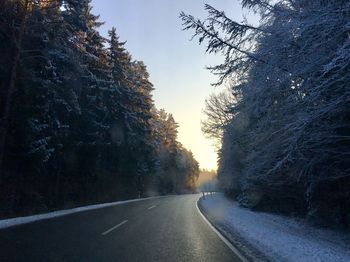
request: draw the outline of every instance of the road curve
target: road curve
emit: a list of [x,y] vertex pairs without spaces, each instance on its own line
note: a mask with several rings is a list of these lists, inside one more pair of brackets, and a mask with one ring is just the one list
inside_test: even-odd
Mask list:
[[198,261],[202,262],[241,261],[207,224],[200,215],[196,207],[196,202],[200,196],[197,195],[180,195],[151,199],[88,211],[0,230],[0,261],[120,261]]

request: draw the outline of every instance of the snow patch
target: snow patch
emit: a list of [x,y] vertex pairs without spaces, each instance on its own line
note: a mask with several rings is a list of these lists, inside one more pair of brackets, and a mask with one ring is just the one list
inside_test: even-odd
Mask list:
[[337,261],[342,262],[350,261],[350,234],[326,229],[316,228],[308,224],[304,220],[278,215],[252,211],[241,207],[235,202],[229,200],[221,194],[216,194],[211,197],[208,196],[200,201],[201,209],[213,224],[218,228],[226,233],[225,236],[229,238],[232,236],[238,237],[262,253],[267,256],[268,260],[277,261],[294,261],[298,262],[309,261]]
[[8,228],[11,227],[25,224],[37,221],[49,219],[63,216],[75,213],[92,210],[118,205],[134,202],[163,197],[164,196],[155,196],[157,197],[152,197],[136,199],[106,203],[102,204],[98,204],[86,206],[79,207],[71,209],[61,210],[48,213],[41,214],[22,217],[12,218],[8,219],[0,220],[0,229]]

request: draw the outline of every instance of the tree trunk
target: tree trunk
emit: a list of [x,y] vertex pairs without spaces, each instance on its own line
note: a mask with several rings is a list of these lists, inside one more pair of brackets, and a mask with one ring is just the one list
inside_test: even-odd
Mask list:
[[16,90],[16,85],[18,65],[20,60],[20,56],[22,45],[22,41],[25,30],[28,10],[29,6],[29,0],[25,0],[24,2],[22,18],[17,38],[16,35],[15,28],[13,28],[13,35],[14,49],[13,62],[10,76],[9,85],[6,97],[4,112],[1,125],[0,134],[0,186],[2,182],[2,173],[3,163],[5,152],[5,147],[8,130],[9,126],[9,122],[11,111],[12,101],[13,95]]
[[[55,191],[55,202],[56,207],[59,207],[61,203],[61,175],[62,165],[61,161],[57,161],[58,163],[57,167],[58,169],[56,173]],[[58,157],[60,157],[59,155]]]

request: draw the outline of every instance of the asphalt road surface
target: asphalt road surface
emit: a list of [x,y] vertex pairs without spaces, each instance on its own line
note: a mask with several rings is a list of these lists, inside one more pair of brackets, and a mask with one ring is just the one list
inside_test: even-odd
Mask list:
[[151,199],[123,204],[90,211],[83,212],[0,230],[0,261],[127,261],[199,261],[204,262],[241,261],[238,257],[218,236],[208,225],[201,216],[196,207],[197,195],[180,195]]

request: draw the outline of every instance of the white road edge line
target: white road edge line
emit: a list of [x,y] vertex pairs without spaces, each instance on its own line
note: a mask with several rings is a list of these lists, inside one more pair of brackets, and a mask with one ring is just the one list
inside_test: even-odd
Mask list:
[[112,231],[123,225],[128,222],[128,220],[124,220],[124,221],[111,228],[106,231],[100,234],[102,235],[106,235]]
[[201,211],[198,206],[198,201],[201,199],[199,198],[196,203],[196,206],[197,210],[201,216],[204,220],[209,226],[218,236],[231,250],[234,254],[238,256],[243,262],[248,262],[248,260],[241,254],[239,250],[235,247],[219,232],[208,220]]
[[150,210],[156,207],[156,205],[154,205],[150,207],[147,209]]

